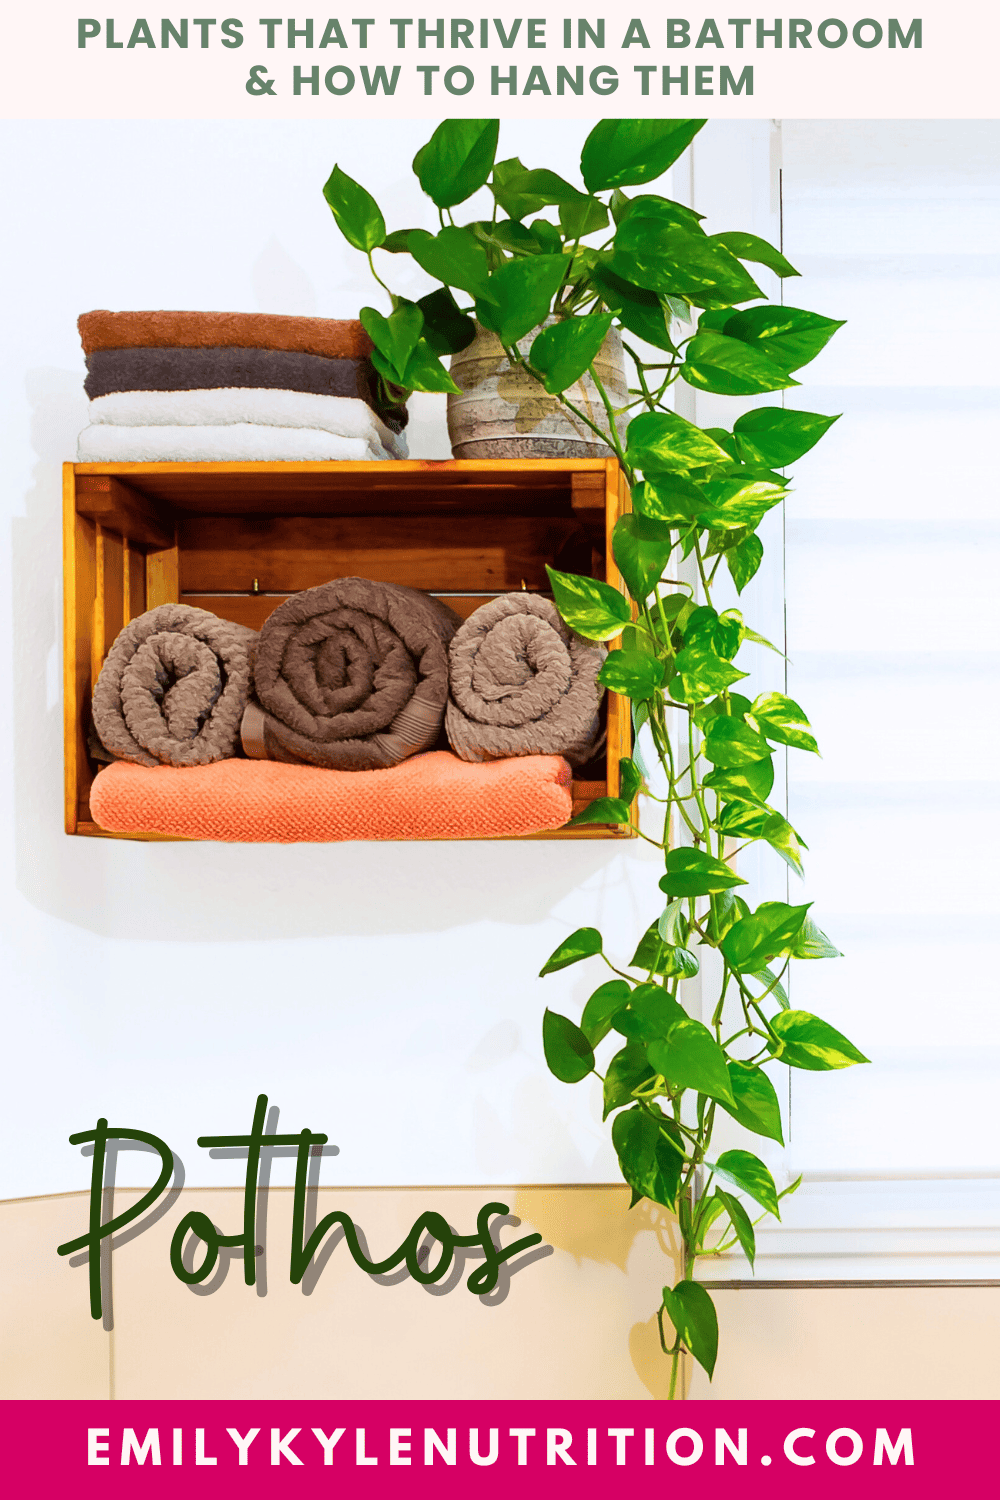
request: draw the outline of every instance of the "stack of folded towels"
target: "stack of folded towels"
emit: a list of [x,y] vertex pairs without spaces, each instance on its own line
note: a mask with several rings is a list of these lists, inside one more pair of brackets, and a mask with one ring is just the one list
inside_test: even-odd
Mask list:
[[108,831],[169,833],[187,837],[272,841],[517,835],[559,826],[571,816],[570,767],[590,760],[602,742],[599,672],[605,650],[571,633],[547,598],[524,593],[499,596],[462,621],[445,603],[410,587],[344,577],[287,598],[258,633],[182,603],[163,605],[129,623],[114,642],[94,691],[92,709],[95,733],[115,762],[97,776],[91,795],[92,815]]
[[262,314],[155,311],[110,312],[101,310],[84,314],[77,320],[88,370],[84,388],[90,398],[90,424],[78,437],[79,462],[366,460],[406,458],[406,409],[387,396],[371,361],[372,345],[359,322]]

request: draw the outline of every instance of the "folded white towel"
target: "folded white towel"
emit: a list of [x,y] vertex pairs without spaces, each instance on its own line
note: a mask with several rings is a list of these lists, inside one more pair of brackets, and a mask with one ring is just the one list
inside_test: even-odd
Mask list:
[[89,426],[79,435],[77,455],[78,462],[357,461],[386,460],[392,456],[378,443],[307,428],[286,428],[241,423],[209,426],[114,426],[102,423]]
[[364,400],[279,389],[220,388],[183,391],[128,391],[100,396],[89,403],[90,422],[124,427],[201,426],[252,424],[286,428],[310,428],[349,438],[361,438],[374,446],[381,445],[392,458],[409,457],[405,436],[393,433]]

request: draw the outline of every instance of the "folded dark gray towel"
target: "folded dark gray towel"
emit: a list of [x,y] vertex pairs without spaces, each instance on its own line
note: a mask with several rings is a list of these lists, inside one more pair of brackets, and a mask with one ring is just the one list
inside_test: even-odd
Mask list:
[[454,635],[449,648],[450,696],[445,719],[448,738],[457,756],[471,762],[514,756],[558,754],[576,766],[593,757],[603,738],[598,711],[603,690],[596,677],[606,656],[603,648],[579,637],[566,626],[552,602],[540,596],[522,592],[501,596],[478,608]]
[[266,619],[253,653],[254,696],[243,716],[242,739],[245,752],[252,757],[357,771],[387,768],[434,745],[440,734],[448,691],[447,644],[461,621],[447,606],[419,591],[399,585],[345,577],[291,596]]
[[93,723],[101,743],[116,758],[144,765],[200,766],[238,754],[240,722],[250,691],[250,650],[257,633],[196,607],[173,603],[162,605],[134,619],[119,633],[106,659],[92,696]]
[[400,431],[407,421],[406,407],[385,400],[380,393],[379,378],[369,359],[331,358],[306,353],[267,349],[226,347],[190,348],[149,348],[96,349],[87,356],[86,394],[92,399],[127,391],[186,391],[202,389],[243,388],[284,390],[363,399],[393,430]]

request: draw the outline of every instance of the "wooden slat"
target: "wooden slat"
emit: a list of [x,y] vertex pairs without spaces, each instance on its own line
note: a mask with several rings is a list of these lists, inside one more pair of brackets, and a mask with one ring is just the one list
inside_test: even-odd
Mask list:
[[124,542],[121,536],[102,528],[104,583],[104,630],[101,660],[102,667],[107,654],[125,622]]
[[171,544],[172,526],[160,506],[116,477],[106,474],[80,474],[76,486],[76,504],[78,512],[101,524],[105,531],[113,531],[136,542],[163,548]]
[[77,515],[75,505],[75,477],[72,463],[63,466],[63,576],[64,582],[63,695],[65,764],[64,769],[64,816],[66,833],[77,833],[80,786],[89,788],[89,772],[83,730],[91,668],[91,635],[93,602],[95,594],[95,528],[93,523]]
[[187,512],[207,514],[367,514],[373,509],[385,514],[412,514],[421,508],[441,514],[488,510],[503,513],[551,511],[553,503],[570,515],[573,477],[604,472],[604,459],[575,460],[409,461],[350,463],[77,464],[78,479],[94,476],[117,478],[132,491],[172,513]]
[[336,577],[356,576],[434,591],[470,591],[547,590],[546,562],[572,572],[589,563],[590,547],[584,533],[572,519],[494,516],[481,516],[461,528],[442,527],[435,517],[395,517],[390,522],[370,516],[361,518],[271,517],[265,521],[247,517],[184,517],[179,523],[180,589],[185,593],[249,592],[256,577],[260,591],[288,593],[316,586]]
[[169,547],[148,552],[146,556],[146,609],[152,609],[162,604],[179,602],[179,556],[177,543]]
[[95,529],[95,575],[90,632],[90,686],[91,694],[96,685],[104,659],[105,620],[104,565],[105,556],[103,527],[97,522]]

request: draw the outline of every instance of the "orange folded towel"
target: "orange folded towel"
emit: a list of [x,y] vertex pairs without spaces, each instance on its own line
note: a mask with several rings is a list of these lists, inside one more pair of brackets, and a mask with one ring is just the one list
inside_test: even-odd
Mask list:
[[167,311],[120,311],[96,310],[80,315],[77,324],[85,353],[121,348],[168,348],[234,347],[299,352],[335,358],[364,358],[371,354],[372,344],[359,321],[254,313]]
[[164,834],[192,839],[237,842],[301,842],[461,839],[515,836],[557,828],[571,817],[571,767],[559,756],[532,756],[471,764],[440,750],[409,758],[389,769],[347,772],[279,762],[231,759],[199,767],[146,767],[119,761],[99,772],[90,794],[91,815],[108,832]]

